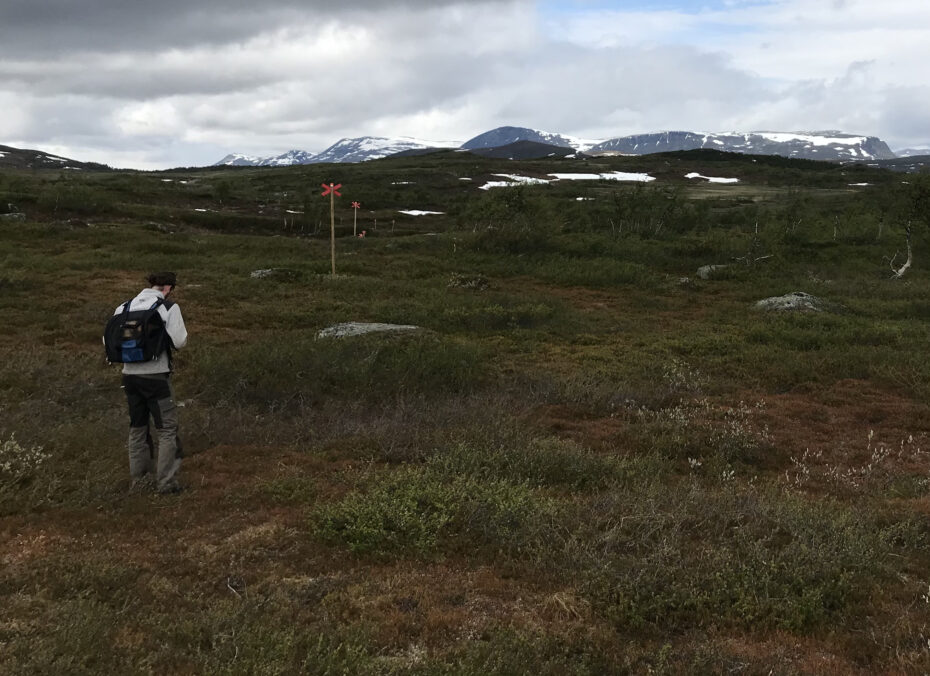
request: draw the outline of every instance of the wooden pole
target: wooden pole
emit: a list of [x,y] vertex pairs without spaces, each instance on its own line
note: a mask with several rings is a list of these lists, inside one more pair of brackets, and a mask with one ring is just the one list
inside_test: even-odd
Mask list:
[[335,196],[340,195],[337,191],[343,184],[322,183],[323,191],[322,196],[330,195],[330,223],[331,245],[331,267],[332,275],[334,278],[336,274],[335,241]]
[[[335,190],[331,189],[330,193],[331,201],[331,256],[332,276],[336,275],[335,243],[334,205]],[[331,188],[334,186],[330,184]]]
[[357,237],[357,213],[358,209],[354,207],[353,233],[353,237]]

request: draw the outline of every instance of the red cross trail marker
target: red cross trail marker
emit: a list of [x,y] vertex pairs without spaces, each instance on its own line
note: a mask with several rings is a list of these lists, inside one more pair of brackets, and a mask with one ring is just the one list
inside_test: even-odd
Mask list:
[[327,196],[333,193],[337,196],[343,196],[337,190],[342,187],[342,184],[329,184],[323,183],[322,186],[325,189],[321,196]]
[[341,196],[337,189],[342,187],[342,184],[324,183],[322,185],[324,189],[322,196],[330,195],[331,209],[331,255],[332,275],[336,276],[335,255],[335,238],[334,215],[334,200],[335,196]]
[[357,235],[357,211],[361,206],[358,201],[354,201],[350,204],[354,210],[353,231],[353,236]]

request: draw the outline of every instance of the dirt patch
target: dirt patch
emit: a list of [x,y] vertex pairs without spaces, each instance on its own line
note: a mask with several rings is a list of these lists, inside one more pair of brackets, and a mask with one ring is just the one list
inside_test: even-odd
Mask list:
[[614,447],[622,437],[627,424],[620,418],[592,416],[575,407],[568,405],[543,405],[529,413],[528,420],[532,425],[559,437],[571,440],[582,446],[598,450]]
[[930,408],[863,380],[842,380],[828,386],[811,388],[806,386],[785,394],[769,395],[743,395],[747,401],[765,400],[765,410],[763,418],[768,425],[775,446],[791,454],[803,453],[807,449],[837,458],[861,457],[866,452],[870,430],[874,432],[874,440],[893,445],[909,437],[927,436],[930,430]]

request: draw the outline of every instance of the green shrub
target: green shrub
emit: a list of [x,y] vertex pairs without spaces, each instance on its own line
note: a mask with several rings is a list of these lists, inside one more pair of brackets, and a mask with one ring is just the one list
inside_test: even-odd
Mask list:
[[489,547],[495,550],[517,551],[525,544],[537,539],[547,517],[553,510],[552,505],[525,486],[501,480],[484,480],[467,476],[445,476],[432,469],[407,468],[392,474],[364,491],[353,493],[338,503],[321,507],[314,518],[317,533],[325,540],[344,543],[352,552],[380,555],[434,555],[455,544],[466,547]]
[[537,486],[563,486],[577,490],[602,488],[617,476],[619,467],[617,462],[608,457],[596,455],[572,442],[555,438],[521,439],[519,443],[496,446],[479,446],[465,442],[459,443],[447,449],[436,452],[429,460],[428,465],[444,475],[454,477],[460,475],[479,481],[500,479]]
[[554,312],[550,305],[525,303],[508,307],[498,304],[476,307],[454,307],[445,309],[442,314],[443,325],[461,328],[469,330],[486,330],[495,331],[507,329],[529,328],[544,322],[553,316]]
[[206,391],[214,399],[224,399],[240,403],[264,403],[302,398],[312,401],[334,397],[381,401],[407,395],[430,392],[459,392],[471,390],[481,381],[484,370],[481,351],[475,346],[452,339],[428,335],[376,335],[314,340],[294,333],[280,332],[269,337],[255,338],[248,344],[224,350],[206,349],[199,351],[191,361],[195,372],[189,386]]
[[675,489],[667,485],[618,493],[597,502],[584,545],[568,553],[569,558],[586,572],[584,588],[591,602],[617,626],[626,629],[649,627],[663,631],[705,625],[709,618],[742,627],[810,630],[867,600],[871,584],[888,569],[888,531],[877,529],[858,513],[829,502],[816,502],[774,490],[730,489],[719,492],[685,484]]

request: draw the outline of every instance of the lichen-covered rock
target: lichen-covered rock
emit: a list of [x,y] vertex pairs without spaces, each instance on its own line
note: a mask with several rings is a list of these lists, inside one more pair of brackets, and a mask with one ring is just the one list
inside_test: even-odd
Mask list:
[[450,277],[447,287],[452,288],[460,288],[479,291],[489,289],[489,280],[484,276],[479,274],[473,275],[467,275],[459,273],[453,273]]
[[823,312],[827,311],[834,312],[838,310],[836,306],[821,299],[804,292],[793,292],[783,296],[766,298],[755,303],[755,307],[760,310],[767,311]]
[[348,322],[335,325],[322,330],[318,334],[317,338],[337,338],[360,335],[376,332],[393,332],[418,330],[420,327],[412,325],[400,325],[381,323]]
[[729,265],[707,265],[700,267],[697,271],[697,276],[703,280],[710,280],[715,274],[718,271],[729,267]]
[[271,269],[260,269],[251,272],[250,277],[254,279],[264,279],[268,278],[285,279],[292,279],[296,278],[297,274],[295,271],[281,268],[273,268]]

